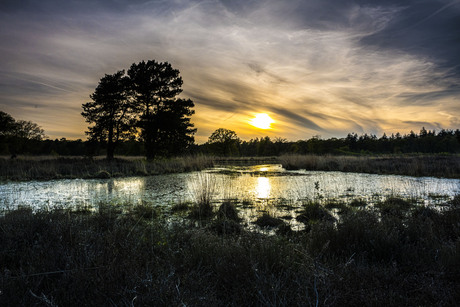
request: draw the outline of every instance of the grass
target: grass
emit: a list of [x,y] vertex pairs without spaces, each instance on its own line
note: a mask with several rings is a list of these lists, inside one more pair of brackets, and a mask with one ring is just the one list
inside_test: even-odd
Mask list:
[[308,155],[287,155],[279,157],[279,160],[283,167],[290,170],[303,169],[315,171],[335,171],[364,173],[381,174],[390,174],[414,176],[429,176],[451,178],[460,178],[460,156],[456,155],[410,155],[394,156],[390,155],[386,156],[358,156]]
[[117,158],[111,161],[103,159],[96,159],[80,157],[65,158],[55,157],[20,157],[16,159],[10,159],[0,158],[0,181],[48,180],[52,179],[95,178],[105,179],[106,178],[126,176],[145,176],[169,173],[175,173],[201,170],[213,166],[212,159],[202,156],[194,156],[192,157],[186,157],[157,160],[152,162],[139,158],[135,159],[126,157],[124,158]]
[[283,167],[289,170],[298,169],[325,171],[337,171],[382,174],[391,174],[415,176],[430,176],[452,178],[460,178],[460,156],[452,155],[434,155],[368,156],[296,155],[286,155],[280,157],[260,158],[250,157],[225,158],[217,157],[195,156],[158,160],[151,162],[139,157],[118,157],[112,161],[108,161],[100,157],[93,158],[77,157],[62,157],[42,156],[33,157],[21,156],[16,159],[10,159],[6,157],[0,157],[0,181],[37,180],[42,180],[70,178],[105,178],[125,176],[141,176],[202,170],[218,164],[247,165],[266,163],[281,163]]
[[95,211],[88,208],[42,210],[35,212],[27,206],[4,212],[0,217],[0,306],[132,305],[173,306],[181,305],[200,306],[204,305],[227,306],[353,306],[357,305],[396,306],[454,306],[460,299],[460,208],[446,205],[442,211],[424,207],[408,206],[396,198],[387,200],[384,205],[397,205],[405,214],[384,214],[386,207],[382,206],[367,210],[350,209],[343,212],[333,224],[323,210],[328,210],[317,202],[305,204],[304,215],[314,222],[308,230],[294,232],[285,225],[274,236],[244,230],[236,220],[238,213],[231,202],[221,205],[206,227],[190,222],[167,222],[155,209],[147,204],[135,206],[117,206],[101,203]]

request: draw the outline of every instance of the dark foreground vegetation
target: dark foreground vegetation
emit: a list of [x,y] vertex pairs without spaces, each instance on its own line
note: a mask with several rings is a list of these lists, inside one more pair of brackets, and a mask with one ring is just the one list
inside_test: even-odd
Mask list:
[[[267,215],[257,224],[277,229],[275,235],[247,231],[240,224],[238,213],[230,201],[217,208],[207,202],[194,205],[181,204],[170,209],[185,216],[176,223],[167,222],[165,217],[175,213],[160,211],[148,205],[128,206],[100,205],[95,212],[87,208],[61,209],[34,212],[28,207],[5,212],[0,218],[0,306],[106,306],[111,305],[150,306],[370,306],[455,306],[460,300],[460,201],[457,196],[441,210],[417,206],[405,200],[392,198],[365,210],[366,203],[343,204],[335,202],[323,204],[308,202],[297,219],[306,225],[304,231],[294,232],[284,221],[273,223]],[[338,210],[338,218],[331,215],[332,210]]]

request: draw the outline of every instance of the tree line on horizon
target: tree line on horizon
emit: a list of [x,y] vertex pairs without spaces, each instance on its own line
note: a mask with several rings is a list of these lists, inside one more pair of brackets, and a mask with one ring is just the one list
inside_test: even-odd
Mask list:
[[42,144],[40,142],[46,138],[44,131],[39,125],[30,121],[21,120],[17,120],[7,113],[0,110],[0,154],[5,154],[10,155],[13,157],[20,153],[28,152],[35,147],[36,147]]
[[[206,143],[198,145],[194,143],[174,156],[199,154],[219,156],[248,156],[277,156],[285,154],[330,154],[335,155],[396,154],[419,153],[431,154],[440,153],[456,154],[460,153],[460,130],[448,130],[442,129],[438,132],[422,128],[418,134],[412,131],[407,134],[394,133],[388,136],[384,133],[379,139],[376,135],[349,133],[345,138],[335,138],[323,139],[317,136],[305,140],[291,141],[281,138],[273,138],[267,137],[255,138],[248,141],[241,140],[233,130],[219,128],[211,134]],[[78,156],[95,156],[107,154],[107,145],[94,139],[82,140],[68,140],[64,138],[52,140],[48,139],[38,125],[28,121],[17,121],[8,114],[0,110],[0,155],[26,154],[37,155]],[[145,155],[145,144],[141,141],[134,139],[128,139],[119,143],[114,152],[118,156],[140,156]]]

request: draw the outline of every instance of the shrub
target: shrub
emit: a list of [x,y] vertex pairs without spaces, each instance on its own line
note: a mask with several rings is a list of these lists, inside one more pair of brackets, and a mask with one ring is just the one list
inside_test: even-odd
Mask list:
[[222,218],[218,218],[210,224],[208,228],[213,231],[220,235],[231,235],[238,234],[242,232],[242,227],[238,222],[231,219]]
[[171,208],[171,212],[175,213],[178,212],[186,211],[190,209],[190,203],[186,202],[181,202],[174,204]]
[[350,208],[343,202],[336,201],[332,200],[333,201],[328,201],[324,206],[324,208],[329,210],[336,209],[339,214],[345,214],[349,212],[350,210]]
[[361,199],[354,199],[350,202],[349,206],[357,208],[355,207],[365,207],[367,206],[367,202],[365,200]]
[[328,221],[330,222],[335,220],[335,219],[322,205],[317,202],[309,202],[305,203],[301,214],[296,217],[296,220],[305,224],[314,223],[320,221]]
[[283,224],[284,224],[283,220],[273,217],[266,213],[265,213],[257,219],[254,223],[260,227],[263,228],[277,227]]
[[214,215],[213,205],[211,203],[207,202],[202,202],[200,203],[194,204],[191,208],[189,216],[194,219],[208,219],[213,217]]
[[234,205],[231,201],[224,201],[219,208],[217,214],[218,218],[223,219],[228,219],[237,222],[241,221],[238,215],[238,212]]
[[379,209],[382,215],[391,215],[395,216],[402,217],[406,216],[410,209],[413,208],[413,204],[406,200],[399,198],[394,197],[390,197],[384,201],[376,204],[375,206]]

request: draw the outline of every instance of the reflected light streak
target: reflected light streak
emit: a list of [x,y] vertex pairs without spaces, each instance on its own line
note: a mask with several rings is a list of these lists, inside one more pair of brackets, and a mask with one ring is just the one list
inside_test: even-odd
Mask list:
[[255,189],[257,198],[265,198],[263,199],[269,198],[270,194],[271,187],[270,183],[269,178],[265,177],[258,177],[257,180],[257,185]]
[[114,180],[112,184],[114,189],[120,192],[124,192],[133,194],[137,194],[145,190],[145,179],[143,178],[133,178],[129,179],[126,179]]

